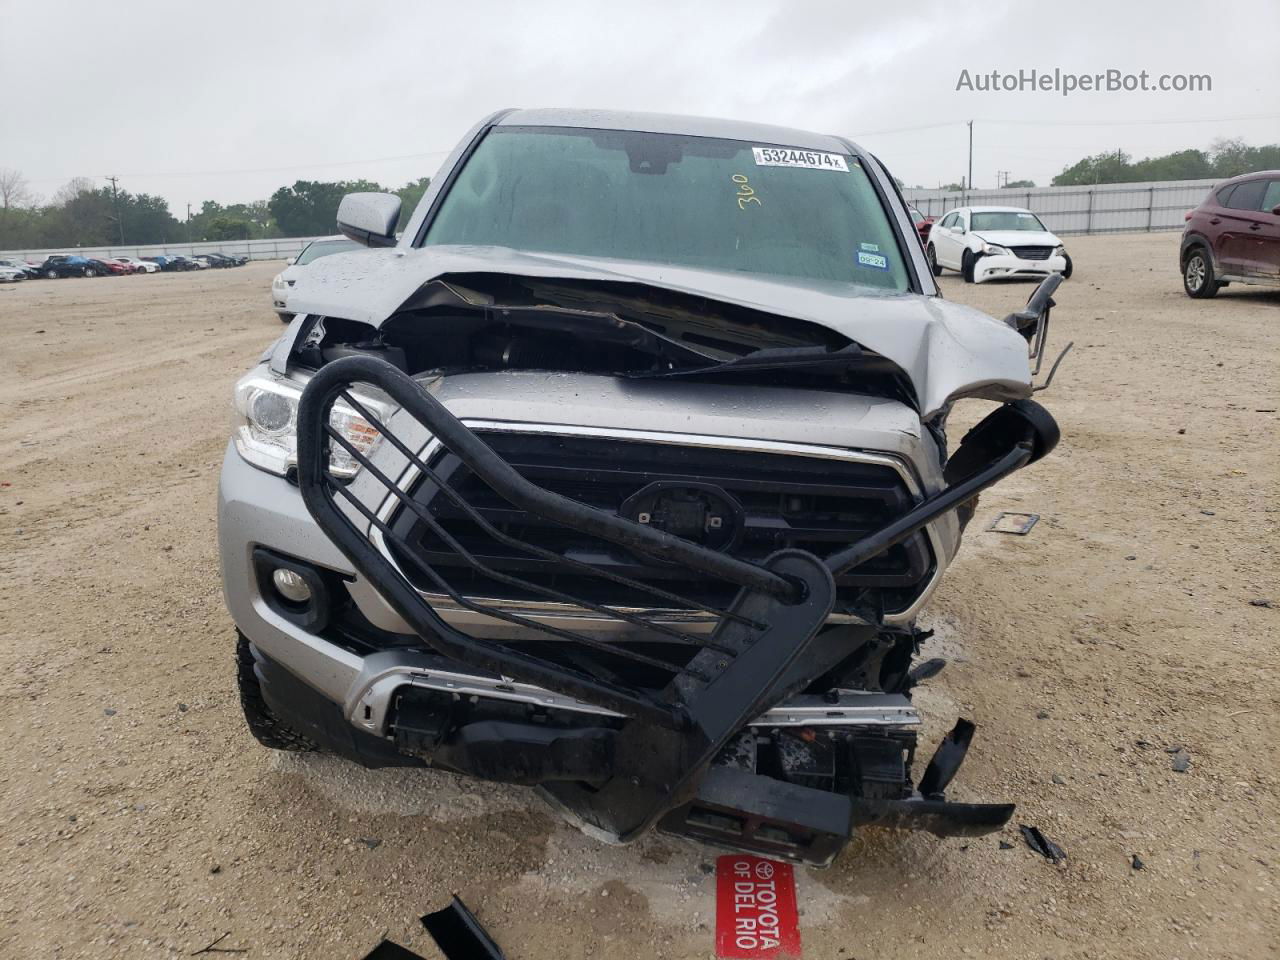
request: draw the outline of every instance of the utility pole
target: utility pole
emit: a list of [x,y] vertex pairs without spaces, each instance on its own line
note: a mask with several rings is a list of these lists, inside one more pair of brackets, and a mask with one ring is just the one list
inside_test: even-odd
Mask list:
[[121,246],[125,245],[125,239],[123,221],[120,212],[118,198],[117,185],[118,177],[115,176],[103,177],[110,181],[112,185],[113,204],[118,225]]
[[967,122],[969,130],[969,147],[968,170],[968,175],[966,180],[967,188],[972,190],[973,139],[973,125],[974,121],[972,119]]

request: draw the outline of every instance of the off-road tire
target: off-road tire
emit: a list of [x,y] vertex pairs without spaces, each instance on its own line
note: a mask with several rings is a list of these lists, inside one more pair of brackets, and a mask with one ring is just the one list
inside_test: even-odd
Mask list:
[[975,283],[974,272],[975,259],[971,251],[966,250],[962,256],[961,272],[966,283]]
[[941,276],[943,269],[937,261],[935,247],[930,243],[926,249],[926,258],[933,276],[937,277]]
[[1215,296],[1222,285],[1215,277],[1211,258],[1203,246],[1195,246],[1190,249],[1182,266],[1182,277],[1185,291],[1190,298],[1210,298]]
[[254,658],[250,650],[247,638],[237,631],[237,644],[236,653],[238,686],[241,704],[247,725],[251,733],[260,744],[271,749],[293,752],[317,752],[320,748],[312,741],[283,724],[271,711],[262,696],[260,685],[254,672]]

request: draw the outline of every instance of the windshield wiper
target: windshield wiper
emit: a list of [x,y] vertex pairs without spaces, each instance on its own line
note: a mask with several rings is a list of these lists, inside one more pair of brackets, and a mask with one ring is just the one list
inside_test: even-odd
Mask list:
[[833,351],[821,346],[809,346],[785,348],[768,348],[757,350],[746,356],[703,367],[655,372],[644,372],[632,374],[635,378],[671,378],[730,373],[787,370],[801,370],[812,373],[842,373],[865,356],[863,349],[855,342]]

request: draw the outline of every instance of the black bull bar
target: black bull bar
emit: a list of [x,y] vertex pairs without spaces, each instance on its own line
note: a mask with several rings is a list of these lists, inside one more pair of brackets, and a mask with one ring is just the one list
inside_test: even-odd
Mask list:
[[[873,823],[915,827],[943,835],[985,833],[1006,823],[1013,806],[946,803],[941,794],[953,769],[940,779],[931,763],[934,790],[913,800],[885,801],[838,795],[710,766],[712,759],[746,724],[794,690],[799,659],[833,610],[835,576],[874,557],[1019,468],[1047,454],[1059,437],[1052,416],[1030,400],[1004,404],[968,433],[947,469],[948,487],[922,500],[891,523],[823,559],[801,550],[781,550],[757,565],[545,490],[523,477],[411,377],[379,358],[349,357],[324,365],[307,384],[298,409],[298,482],[307,508],[321,529],[429,647],[458,663],[548,689],[623,715],[621,726],[595,729],[596,740],[583,749],[601,761],[601,775],[588,784],[548,774],[542,789],[573,817],[623,843],[663,820],[664,827],[734,846],[734,839],[711,834],[683,816],[697,806],[738,811],[751,824],[785,825],[782,833],[794,837],[820,834],[843,841],[856,826]],[[351,388],[359,382],[380,390],[401,408],[389,420],[410,416],[502,499],[525,512],[637,554],[738,587],[734,601],[725,610],[514,538],[490,522],[437,475],[429,463],[363,404]],[[605,606],[489,567],[446,529],[429,509],[330,424],[331,410],[340,401],[365,419],[403,459],[391,470],[414,469],[491,537],[541,560],[650,594],[657,605],[713,615],[718,621],[711,634],[690,635],[660,616]],[[378,492],[371,507],[367,484],[376,482],[477,571],[533,595],[645,627],[689,655],[668,659],[643,646],[609,642],[467,598],[427,564],[377,511],[386,494]],[[536,645],[522,646],[466,634],[444,620],[400,567],[410,565],[424,582],[459,606],[622,661],[632,660],[669,679],[659,688],[629,684],[616,670],[595,670],[589,657],[567,661],[540,655]],[[364,468],[355,484],[333,477],[327,468],[334,443]],[[813,842],[801,853],[784,841],[774,853],[811,862],[828,862],[835,850]],[[376,529],[397,562],[369,541]],[[568,763],[581,763],[582,750],[570,750]]]

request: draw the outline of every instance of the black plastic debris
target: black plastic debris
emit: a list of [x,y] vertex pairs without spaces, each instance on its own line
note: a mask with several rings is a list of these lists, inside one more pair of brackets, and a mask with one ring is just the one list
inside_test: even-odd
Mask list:
[[974,724],[966,719],[959,718],[954,727],[940,743],[919,782],[918,789],[923,796],[932,799],[943,799],[945,790],[959,769],[971,744],[976,728]]
[[447,907],[422,917],[421,922],[436,943],[443,955],[450,960],[506,960],[505,955],[462,901],[455,895]]
[[1004,533],[1023,536],[1028,534],[1040,518],[1039,514],[1013,512],[1000,512],[992,521],[986,529],[991,532]]
[[1038,828],[1020,824],[1019,829],[1026,843],[1031,849],[1055,864],[1066,859],[1067,855],[1063,849],[1045,836]]
[[1004,840],[1000,840],[998,846],[999,850],[1009,850],[1014,848],[1014,844],[1008,842]]
[[1137,854],[1131,854],[1131,863],[1132,869],[1136,871],[1144,869],[1145,864]]
[[369,953],[362,960],[426,960],[421,955],[385,938]]

